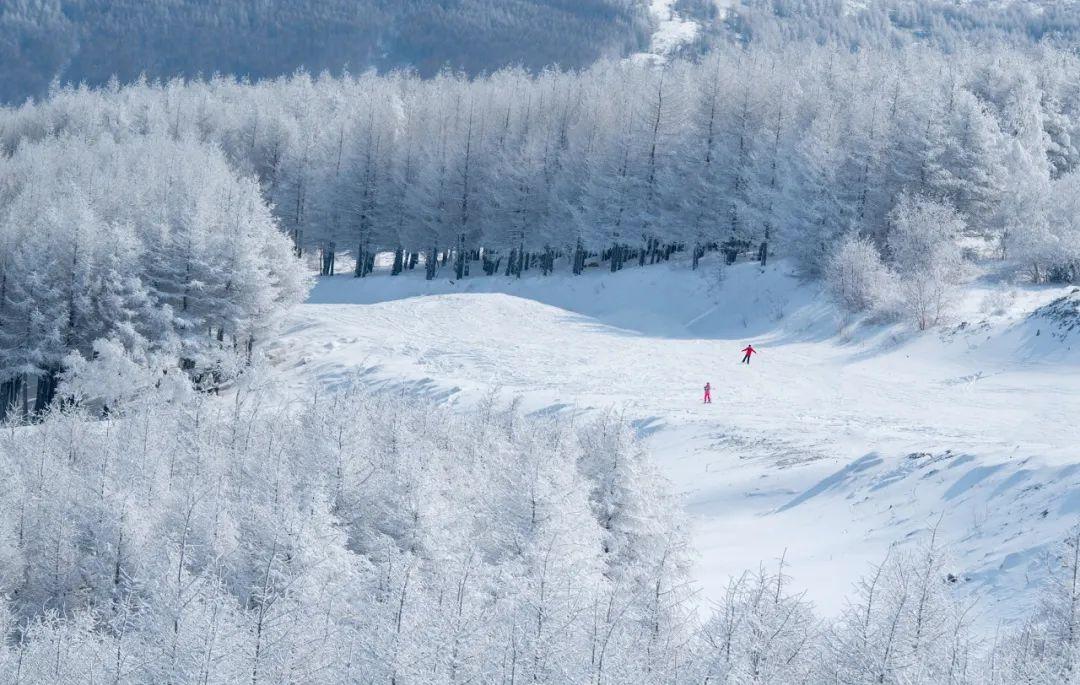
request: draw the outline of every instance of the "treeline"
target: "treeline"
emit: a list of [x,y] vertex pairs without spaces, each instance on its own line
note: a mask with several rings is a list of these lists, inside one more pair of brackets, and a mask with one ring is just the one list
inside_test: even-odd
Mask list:
[[144,74],[151,78],[195,77],[220,73],[256,78],[276,77],[305,67],[311,72],[406,68],[431,76],[446,66],[476,74],[519,65],[535,71],[552,65],[579,69],[602,57],[617,57],[646,48],[651,30],[648,8],[643,0],[385,0],[232,0],[209,3],[202,0],[24,0],[0,4],[0,103],[16,103],[45,96],[52,81],[101,86],[114,77],[126,83]]
[[186,373],[209,387],[230,379],[250,356],[253,344],[271,330],[289,306],[304,299],[307,279],[252,178],[239,178],[218,150],[187,138],[150,133],[121,140],[66,134],[23,144],[12,156],[0,156],[0,416],[41,414],[53,401],[62,372],[83,358],[94,358],[108,340],[120,345],[132,361],[160,370],[161,375]]
[[395,254],[392,273],[423,266],[429,279],[447,269],[452,277],[610,268],[659,261],[685,250],[693,267],[707,250],[792,257],[808,275],[826,274],[840,300],[854,309],[907,313],[920,328],[939,322],[965,265],[957,240],[979,234],[1007,257],[1029,266],[1034,280],[1080,278],[1080,104],[1080,57],[1046,48],[943,52],[923,46],[857,53],[800,43],[782,50],[732,49],[658,68],[626,62],[604,62],[580,73],[507,71],[476,79],[446,72],[430,80],[404,74],[312,78],[305,74],[250,85],[225,78],[57,91],[45,102],[0,110],[0,406],[34,413],[49,403],[67,355],[94,356],[94,342],[113,338],[135,355],[168,353],[188,374],[216,381],[303,291],[301,274],[278,230],[288,234],[295,254],[320,257],[323,273],[333,273],[343,253],[356,276],[368,276],[380,251]]
[[857,52],[797,43],[784,49],[731,48],[716,51],[700,61],[675,61],[664,67],[606,61],[580,73],[504,71],[474,80],[448,72],[427,80],[403,74],[313,78],[305,74],[249,85],[228,79],[136,85],[102,90],[60,89],[43,103],[0,112],[0,145],[10,152],[23,142],[61,133],[121,140],[151,134],[217,145],[240,173],[254,175],[298,252],[321,252],[328,272],[340,251],[352,254],[357,276],[367,274],[374,252],[397,252],[398,269],[426,263],[429,277],[446,261],[460,278],[469,270],[518,274],[527,264],[578,271],[586,264],[662,258],[676,248],[699,254],[707,247],[794,256],[809,274],[820,273],[846,236],[861,235],[887,256],[890,215],[903,195],[947,205],[958,213],[967,231],[999,241],[1003,253],[1036,267],[1040,276],[1075,274],[1074,222],[1066,204],[1080,158],[1080,88],[1070,75],[1080,70],[1080,58],[1047,48],[943,51],[924,46]]
[[55,409],[38,425],[0,432],[0,679],[7,683],[451,683],[474,682],[593,683],[1063,683],[1080,667],[1080,615],[1076,583],[1080,537],[1074,532],[1048,559],[1048,577],[1028,618],[1002,628],[993,640],[973,627],[980,609],[957,590],[966,580],[934,542],[894,550],[858,582],[842,615],[823,621],[793,586],[782,563],[741,575],[704,615],[689,580],[686,534],[663,480],[625,426],[610,416],[574,421],[530,419],[488,401],[468,410],[439,407],[393,395],[324,395],[289,409],[262,401],[262,388],[241,389],[233,402],[200,395],[166,401],[156,392],[100,421],[74,407]]

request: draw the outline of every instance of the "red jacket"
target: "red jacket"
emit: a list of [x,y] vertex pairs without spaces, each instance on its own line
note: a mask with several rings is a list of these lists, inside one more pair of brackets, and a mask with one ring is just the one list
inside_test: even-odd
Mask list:
[[756,351],[752,346],[753,345],[748,345],[747,347],[740,351],[750,355],[757,352]]

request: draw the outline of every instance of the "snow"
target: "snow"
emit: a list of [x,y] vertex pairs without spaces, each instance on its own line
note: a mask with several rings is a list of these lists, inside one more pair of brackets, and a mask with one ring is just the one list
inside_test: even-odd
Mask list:
[[[468,404],[496,390],[505,402],[517,397],[528,411],[570,417],[579,412],[614,410],[632,422],[681,496],[692,521],[697,557],[695,575],[703,603],[718,597],[730,576],[785,555],[795,581],[827,616],[836,614],[854,581],[895,544],[911,544],[934,527],[951,552],[960,589],[979,599],[980,617],[987,626],[1027,609],[1028,589],[1043,573],[1046,551],[1080,516],[1080,475],[1075,418],[1080,410],[1080,350],[1072,333],[1039,308],[1069,293],[1067,288],[1014,286],[987,277],[966,287],[951,325],[918,334],[902,324],[874,325],[843,320],[815,284],[800,282],[783,262],[763,268],[748,263],[723,269],[710,260],[696,273],[682,263],[568,276],[423,281],[421,273],[359,280],[341,276],[322,279],[269,353],[298,386],[321,390],[357,383]],[[739,365],[739,350],[750,342],[760,351],[750,366]],[[707,380],[713,384],[713,405],[701,404],[701,389]]]
[[700,28],[697,23],[681,16],[674,8],[677,0],[651,0],[649,9],[656,23],[656,28],[651,38],[649,52],[632,56],[641,60],[663,61],[667,56],[672,54],[681,46],[691,42],[696,38]]

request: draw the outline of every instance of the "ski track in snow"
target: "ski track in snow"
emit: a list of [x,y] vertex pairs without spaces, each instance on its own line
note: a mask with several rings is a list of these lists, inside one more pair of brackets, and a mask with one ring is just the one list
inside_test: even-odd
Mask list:
[[[1009,313],[987,318],[978,306],[992,286],[970,286],[956,316],[973,323],[916,334],[901,326],[846,328],[815,286],[798,283],[781,263],[763,270],[752,264],[732,267],[718,284],[715,265],[693,274],[683,264],[565,277],[424,282],[421,276],[323,279],[269,352],[296,384],[313,388],[379,387],[451,402],[473,402],[496,389],[505,401],[518,397],[527,411],[550,415],[615,410],[632,422],[681,496],[692,522],[697,557],[695,575],[703,602],[719,597],[730,576],[785,555],[791,575],[827,615],[836,613],[857,577],[882,558],[891,544],[921,539],[935,524],[950,549],[962,591],[978,595],[986,625],[1022,612],[1031,594],[1022,592],[1043,574],[1046,549],[1080,518],[1080,469],[1075,418],[1080,410],[1080,352],[1026,314],[1062,294],[1062,289],[1036,288],[1019,292]],[[739,365],[739,350],[749,341],[761,350],[750,366]],[[701,387],[713,383],[713,405],[701,405]]]

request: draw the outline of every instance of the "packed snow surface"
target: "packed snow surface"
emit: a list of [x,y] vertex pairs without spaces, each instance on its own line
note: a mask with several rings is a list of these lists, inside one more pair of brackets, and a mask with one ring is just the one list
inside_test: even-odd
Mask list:
[[[1076,417],[1080,415],[1080,350],[1066,322],[1071,307],[1045,305],[1077,294],[1063,287],[1011,287],[987,279],[966,287],[950,324],[921,334],[902,324],[876,325],[844,320],[816,285],[800,282],[786,265],[736,265],[722,271],[712,262],[696,273],[678,264],[569,276],[424,281],[420,273],[357,279],[341,276],[321,279],[307,304],[299,308],[270,354],[299,384],[320,390],[357,384],[469,403],[496,391],[506,402],[517,397],[527,410],[572,420],[581,412],[614,410],[634,425],[683,498],[698,555],[694,577],[704,603],[719,596],[731,576],[785,556],[789,573],[825,614],[835,614],[858,576],[884,557],[891,545],[923,540],[932,527],[949,548],[958,589],[978,599],[981,619],[989,626],[1024,609],[1031,594],[1022,591],[1043,577],[1049,548],[1080,516],[1080,458]],[[759,351],[749,366],[740,364],[740,350],[751,342]],[[702,405],[702,385],[712,382],[713,404]]]

